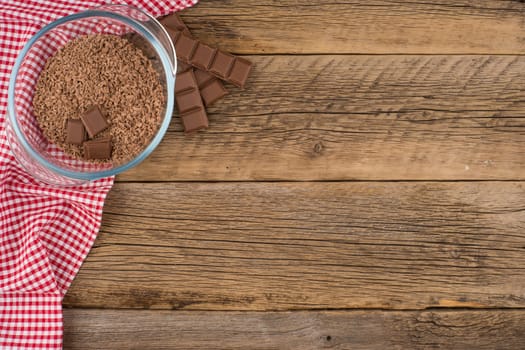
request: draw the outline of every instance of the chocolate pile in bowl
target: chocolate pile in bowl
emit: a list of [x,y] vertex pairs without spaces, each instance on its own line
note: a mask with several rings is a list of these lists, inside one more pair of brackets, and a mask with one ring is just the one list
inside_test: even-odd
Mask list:
[[[143,150],[157,131],[163,116],[166,97],[157,72],[143,52],[128,41],[117,35],[97,34],[79,37],[69,42],[47,61],[37,83],[33,101],[34,113],[41,128],[48,140],[63,149],[65,153],[75,158],[98,162],[102,160],[120,164],[131,160]],[[96,125],[90,125],[90,120],[85,118],[95,109],[97,116]],[[110,149],[95,149],[109,144]],[[82,124],[88,132],[82,133]]]

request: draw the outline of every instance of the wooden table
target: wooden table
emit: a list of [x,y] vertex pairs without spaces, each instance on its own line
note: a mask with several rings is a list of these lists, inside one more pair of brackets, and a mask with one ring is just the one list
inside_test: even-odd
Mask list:
[[182,15],[197,38],[238,54],[248,55],[256,67],[245,91],[229,86],[230,95],[209,109],[210,130],[189,136],[182,134],[179,117],[175,118],[162,144],[145,163],[120,176],[108,198],[99,237],[65,300],[65,349],[525,349],[525,2],[501,0],[353,1],[204,0]]

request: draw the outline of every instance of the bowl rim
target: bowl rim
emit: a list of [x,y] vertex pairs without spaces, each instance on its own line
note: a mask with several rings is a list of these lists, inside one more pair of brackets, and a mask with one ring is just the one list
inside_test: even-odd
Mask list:
[[[168,39],[169,37],[163,26],[149,13],[133,6],[118,4],[103,5],[99,8],[94,8],[60,18],[44,26],[28,40],[18,55],[11,73],[8,89],[8,104],[7,109],[8,119],[17,137],[24,149],[38,162],[45,167],[63,176],[79,180],[86,180],[91,181],[121,173],[137,165],[150,155],[163,138],[170,124],[174,107],[174,92],[175,76],[177,68],[177,60],[171,61],[164,47],[150,30],[139,21],[133,19],[117,13],[103,10],[110,7],[130,8],[139,11],[158,24]],[[32,46],[44,35],[52,29],[58,26],[71,21],[91,17],[104,17],[120,21],[138,31],[153,46],[160,58],[165,74],[167,89],[167,100],[164,118],[155,135],[144,150],[131,160],[119,166],[106,170],[91,172],[79,172],[64,169],[43,158],[31,146],[21,130],[16,117],[15,102],[15,90],[16,80],[21,64]],[[173,43],[169,39],[169,44],[173,52],[173,57],[176,57]]]

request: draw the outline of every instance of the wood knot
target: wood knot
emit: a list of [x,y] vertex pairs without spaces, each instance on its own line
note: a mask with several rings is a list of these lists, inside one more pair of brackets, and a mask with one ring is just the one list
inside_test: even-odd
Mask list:
[[330,335],[323,335],[319,338],[321,338],[321,348],[333,348],[337,345],[336,344],[332,342],[332,336]]
[[323,142],[319,142],[315,144],[313,149],[314,153],[318,154],[322,154],[321,153],[324,147],[322,143]]

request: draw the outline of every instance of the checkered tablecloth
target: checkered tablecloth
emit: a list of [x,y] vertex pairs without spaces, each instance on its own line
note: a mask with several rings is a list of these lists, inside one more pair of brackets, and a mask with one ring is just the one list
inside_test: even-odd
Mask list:
[[[7,87],[11,70],[17,55],[27,40],[44,25],[61,17],[96,6],[109,3],[108,1],[36,0],[9,0],[0,2],[0,349],[62,349],[62,299],[91,247],[99,230],[104,200],[113,183],[113,178],[102,179],[82,186],[61,188],[45,185],[36,181],[19,166],[10,151],[5,135],[5,124],[7,104]],[[126,3],[143,9],[157,17],[193,5],[198,0],[131,0],[127,1],[113,1],[113,3]]]

